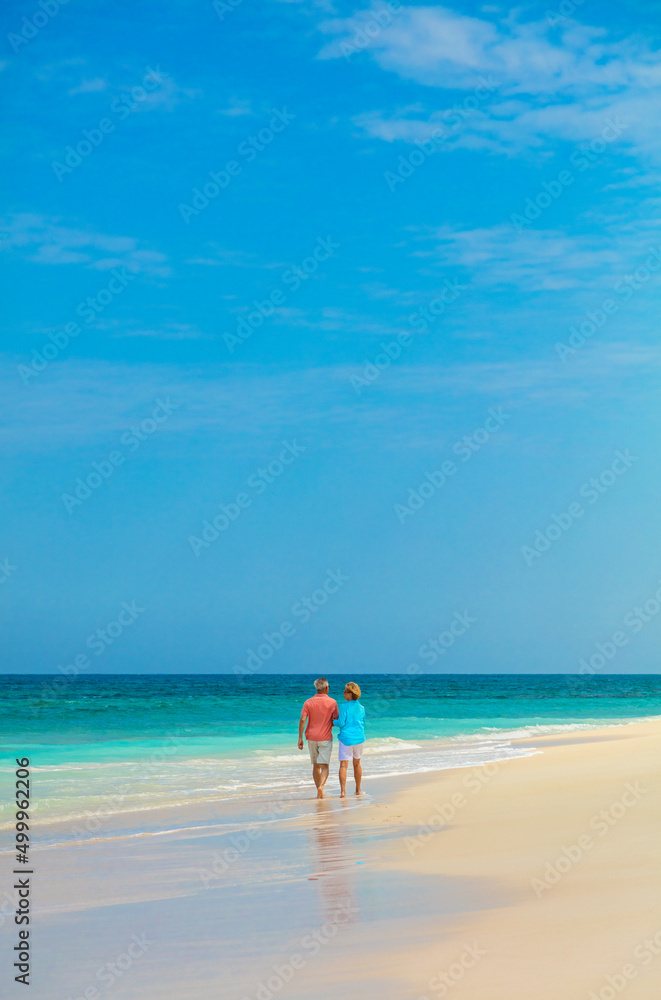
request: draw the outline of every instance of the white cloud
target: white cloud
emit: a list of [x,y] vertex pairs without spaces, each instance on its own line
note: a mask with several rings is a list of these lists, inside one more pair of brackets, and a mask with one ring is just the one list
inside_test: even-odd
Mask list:
[[286,325],[291,328],[305,328],[313,330],[322,330],[329,333],[354,335],[358,333],[377,336],[387,336],[398,332],[398,328],[393,327],[392,323],[379,321],[340,307],[327,306],[312,310],[307,310],[286,306],[275,310],[273,322]]
[[224,116],[230,117],[245,116],[249,116],[254,114],[250,100],[246,99],[240,99],[233,97],[226,108],[220,109],[218,113]]
[[611,399],[624,398],[631,392],[630,378],[641,394],[653,396],[655,379],[661,368],[661,350],[656,346],[626,342],[601,343],[596,341],[586,345],[568,364],[562,364],[551,342],[544,358],[457,364],[446,366],[403,366],[394,373],[394,392],[419,395],[422,403],[423,397],[451,393],[463,398],[477,396],[501,400],[506,399],[514,406],[540,402],[547,406],[563,408],[567,405],[582,405],[591,398]]
[[208,249],[210,255],[186,259],[188,260],[184,261],[189,264],[220,267],[258,267],[260,266],[256,261],[255,255],[241,250],[229,250],[214,243],[205,243],[205,249]]
[[185,259],[185,263],[205,266],[222,267],[236,267],[269,270],[291,266],[285,261],[260,261],[255,254],[240,250],[230,250],[212,242],[208,242],[203,245],[208,255]]
[[141,247],[138,240],[132,237],[114,236],[62,225],[59,219],[36,214],[20,213],[9,217],[2,222],[3,237],[0,248],[6,250],[14,250],[34,263],[55,265],[78,264],[97,270],[107,270],[123,265],[132,271],[163,277],[170,273],[166,255]]
[[[129,102],[133,111],[143,113],[152,110],[162,110],[173,111],[183,102],[195,99],[201,95],[201,91],[193,88],[182,87],[168,74],[158,68],[149,70],[145,74],[145,78],[150,77],[149,84],[158,81],[155,89],[145,91],[142,79],[135,80],[135,84],[125,85],[119,88],[119,95],[125,97]],[[138,94],[136,87],[142,89]]]
[[194,439],[201,450],[208,447],[207,436],[245,454],[263,447],[264,438],[273,439],[305,429],[318,441],[337,440],[337,427],[343,427],[346,440],[363,446],[368,438],[387,446],[395,423],[402,431],[398,439],[413,447],[425,441],[425,431],[438,433],[440,414],[471,398],[517,407],[538,403],[552,410],[584,405],[586,400],[630,400],[633,384],[638,398],[656,399],[661,360],[661,348],[631,343],[601,343],[596,341],[586,345],[569,365],[560,363],[550,342],[542,358],[472,363],[463,362],[417,365],[399,361],[358,402],[348,380],[362,370],[362,365],[309,368],[286,371],[268,367],[214,364],[203,365],[126,364],[68,359],[56,362],[38,389],[24,387],[15,373],[16,358],[4,357],[0,375],[0,397],[7,412],[0,429],[0,443],[9,448],[52,453],[53,448],[87,447],[92,441],[106,449],[137,418],[143,417],[153,399],[169,397],[180,405],[176,421],[168,422],[163,431],[170,448],[188,454]]
[[594,277],[597,273],[601,284],[626,269],[628,262],[622,248],[615,248],[612,239],[568,236],[560,231],[530,229],[517,234],[512,225],[503,224],[487,228],[463,229],[447,226],[442,227],[425,238],[436,245],[431,249],[414,253],[447,268],[462,268],[469,272],[473,283],[485,286],[517,286],[523,291],[554,291],[584,287],[586,282],[594,283]]
[[[36,73],[37,78],[52,87],[64,87],[68,96],[75,96],[108,91],[108,106],[115,101],[125,102],[135,114],[157,109],[173,111],[182,103],[200,97],[201,91],[178,84],[173,77],[159,67],[145,66],[131,70],[123,69],[120,81],[115,72],[106,76],[94,75],[87,59],[80,57],[42,66]],[[81,72],[86,74],[81,79]]]
[[174,323],[165,323],[157,328],[144,328],[124,329],[112,335],[114,339],[135,338],[152,338],[158,340],[172,340],[176,341],[189,340],[208,340],[213,339],[210,334],[205,334],[188,324]]
[[[594,86],[616,88],[636,82],[649,86],[661,80],[661,69],[655,56],[638,42],[606,43],[604,29],[577,25],[564,32],[560,43],[549,39],[550,26],[545,21],[524,24],[504,21],[499,24],[457,13],[445,7],[405,7],[371,43],[370,51],[381,66],[420,83],[464,90],[474,87],[477,75],[492,73],[508,94],[578,95],[591,90]],[[323,24],[321,30],[348,33],[360,25],[366,12],[360,12],[351,18]],[[321,56],[327,58],[339,56],[339,45],[336,41],[322,51]]]
[[[570,22],[559,38],[546,21],[521,24],[510,15],[498,21],[465,16],[444,7],[405,7],[371,40],[366,52],[383,69],[432,88],[473,92],[481,77],[492,77],[497,89],[490,102],[470,116],[453,139],[453,144],[510,153],[545,145],[552,140],[584,141],[599,136],[608,117],[619,116],[628,126],[622,141],[624,149],[661,159],[661,142],[656,124],[661,112],[661,59],[640,37],[614,42],[608,40],[606,30]],[[391,116],[376,112],[357,117],[356,122],[370,134],[389,141],[400,140],[410,142],[426,137],[447,108],[447,104],[421,115],[406,110]],[[328,20],[320,30],[338,37],[322,49],[320,58],[338,58],[370,12],[360,10],[352,18]]]
[[78,94],[83,94],[104,91],[108,88],[108,83],[106,79],[99,77],[89,79],[85,79],[77,86],[67,91],[69,96],[74,96]]

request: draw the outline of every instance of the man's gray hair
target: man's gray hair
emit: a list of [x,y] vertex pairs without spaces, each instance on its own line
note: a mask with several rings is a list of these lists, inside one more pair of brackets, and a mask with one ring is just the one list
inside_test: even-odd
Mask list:
[[314,682],[314,686],[318,693],[321,693],[329,689],[329,683],[325,677],[320,677]]

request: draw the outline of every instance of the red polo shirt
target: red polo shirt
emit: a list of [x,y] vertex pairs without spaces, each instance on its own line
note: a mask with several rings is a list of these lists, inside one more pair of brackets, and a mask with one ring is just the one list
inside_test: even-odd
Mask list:
[[300,718],[309,718],[306,734],[306,740],[323,741],[332,739],[332,720],[338,718],[339,712],[337,702],[325,693],[318,693],[304,702]]

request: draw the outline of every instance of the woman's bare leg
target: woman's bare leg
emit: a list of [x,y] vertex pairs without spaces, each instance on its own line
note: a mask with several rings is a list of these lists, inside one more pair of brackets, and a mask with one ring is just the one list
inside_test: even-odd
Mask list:
[[361,788],[362,774],[362,769],[361,760],[357,758],[353,758],[353,762],[354,776],[356,784],[356,794],[358,795],[362,794]]
[[346,793],[346,785],[347,775],[348,761],[341,761],[339,765],[339,778],[341,793],[340,797],[345,797]]

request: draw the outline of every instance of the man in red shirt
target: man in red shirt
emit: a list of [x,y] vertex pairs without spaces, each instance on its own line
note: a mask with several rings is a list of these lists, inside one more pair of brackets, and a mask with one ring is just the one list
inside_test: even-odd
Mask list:
[[298,749],[304,749],[303,737],[306,721],[308,720],[306,736],[313,769],[313,779],[317,788],[317,798],[324,799],[323,789],[328,777],[332,745],[332,728],[333,720],[338,718],[339,712],[337,702],[328,696],[329,684],[326,678],[320,677],[314,683],[317,694],[303,704],[299,726]]

